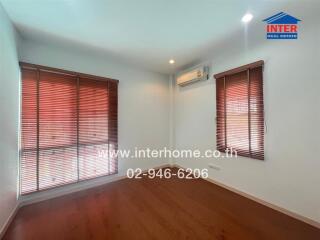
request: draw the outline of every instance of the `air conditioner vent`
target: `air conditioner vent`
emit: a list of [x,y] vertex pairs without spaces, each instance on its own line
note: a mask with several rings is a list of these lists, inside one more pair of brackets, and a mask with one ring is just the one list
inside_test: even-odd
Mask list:
[[208,67],[199,67],[197,68],[184,73],[177,77],[177,84],[180,86],[184,86],[190,83],[197,82],[195,81],[207,80],[208,78]]

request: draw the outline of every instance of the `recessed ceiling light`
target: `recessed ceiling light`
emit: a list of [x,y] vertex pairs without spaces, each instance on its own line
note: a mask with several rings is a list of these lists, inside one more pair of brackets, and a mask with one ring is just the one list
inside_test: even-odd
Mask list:
[[175,60],[171,59],[169,61],[170,64],[174,64],[175,62]]
[[246,23],[250,22],[253,18],[253,15],[249,13],[245,14],[242,18],[242,22]]

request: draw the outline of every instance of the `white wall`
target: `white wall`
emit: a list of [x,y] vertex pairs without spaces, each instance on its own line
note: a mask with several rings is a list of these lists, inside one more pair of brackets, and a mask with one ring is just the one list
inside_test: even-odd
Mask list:
[[[176,159],[177,163],[185,167],[207,168],[209,163],[215,163],[221,167],[220,171],[210,170],[210,178],[255,196],[269,202],[320,222],[320,191],[318,186],[320,182],[320,160],[319,98],[320,80],[318,71],[320,53],[319,18],[309,14],[308,4],[298,8],[284,9],[302,19],[298,41],[265,41],[264,24],[260,21],[243,32],[232,33],[220,44],[212,46],[211,56],[207,62],[211,67],[211,74],[216,73],[261,59],[265,60],[264,82],[265,112],[268,129],[265,138],[265,162],[246,158],[230,159]],[[167,76],[146,71],[111,58],[104,54],[100,54],[74,47],[57,44],[37,42],[25,39],[19,45],[19,57],[22,61],[119,79],[119,149],[148,148],[160,148],[168,145],[179,148],[215,149],[216,144],[215,131],[215,84],[213,79],[181,88],[175,87],[172,100]],[[0,49],[1,77],[0,99],[7,104],[0,104],[1,119],[0,146],[1,150],[0,187],[0,200],[0,227],[15,206],[16,190],[18,147],[17,137],[19,92],[18,70],[12,29],[2,9],[0,9],[1,39]],[[134,167],[148,168],[168,163],[167,159],[119,159],[119,176],[124,175],[127,168]],[[23,199],[28,201],[57,195],[90,186],[89,182],[39,193]],[[114,176],[91,181],[91,185],[110,181]]]
[[[130,66],[110,58],[106,55],[102,53],[97,53],[94,51],[82,50],[78,47],[65,46],[61,45],[47,44],[24,39],[19,47],[19,57],[21,61],[53,67],[101,76],[110,77],[119,80],[119,108],[118,113],[119,129],[119,149],[129,149],[134,150],[134,147],[155,149],[163,147],[168,147],[169,141],[169,76],[142,70],[138,68]],[[130,159],[119,159],[119,176],[125,175],[128,168],[140,168],[145,169],[163,165],[168,163],[166,159]],[[32,195],[26,198],[21,198],[28,201],[38,197],[40,198],[52,195],[60,194],[71,189],[78,188],[84,186],[89,183],[82,183],[77,186],[69,186]],[[101,183],[106,182],[112,178],[116,178],[117,176],[113,176],[91,181]]]
[[6,13],[0,3],[0,238],[4,226],[17,205],[17,191],[18,169],[18,161],[19,157],[18,150],[18,134],[19,112],[19,68],[16,47],[16,33],[10,22]]
[[265,39],[265,26],[259,18],[246,29],[231,36],[219,45],[213,47],[209,60],[204,62],[211,66],[211,78],[207,81],[201,82],[181,88],[176,86],[175,93],[175,143],[177,148],[216,149],[216,137],[215,118],[216,114],[215,89],[215,82],[212,75],[230,69],[261,59],[265,60],[264,83],[265,117],[267,124],[267,131],[265,137],[265,161],[239,157],[238,159],[176,159],[177,163],[185,167],[193,167],[208,168],[208,163],[213,163],[222,167],[220,171],[209,169],[210,178],[229,186],[291,211],[320,222],[320,172],[320,120],[319,116],[320,108],[320,76],[319,72],[320,64],[320,18],[310,5],[306,4],[299,7],[291,6],[284,10],[303,20],[300,24],[299,41],[273,41]]

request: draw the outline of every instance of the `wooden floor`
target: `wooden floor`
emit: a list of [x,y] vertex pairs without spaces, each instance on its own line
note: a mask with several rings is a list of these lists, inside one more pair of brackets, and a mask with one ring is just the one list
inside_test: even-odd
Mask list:
[[73,239],[77,240],[86,239],[136,239],[140,240],[147,239],[176,239],[247,240],[255,239],[260,240],[296,240],[315,240],[320,239],[320,230],[282,214],[236,194],[203,180],[181,180],[174,178],[167,180],[145,178],[141,180],[132,180],[127,179],[112,183],[93,189],[80,192],[21,208],[6,234],[4,239],[52,240]]

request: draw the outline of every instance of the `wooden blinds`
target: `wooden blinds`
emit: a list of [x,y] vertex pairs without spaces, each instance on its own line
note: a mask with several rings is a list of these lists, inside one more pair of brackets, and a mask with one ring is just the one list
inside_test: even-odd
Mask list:
[[110,152],[117,149],[117,91],[118,81],[104,78],[34,65],[21,63],[22,81],[22,103],[20,169],[20,189],[21,195],[100,176],[113,174],[117,172],[117,157]]
[[264,160],[264,114],[263,91],[263,61],[259,61],[254,63],[250,64],[215,75],[216,81],[216,99],[217,121],[217,150],[224,152],[231,148],[236,151],[238,155]]

